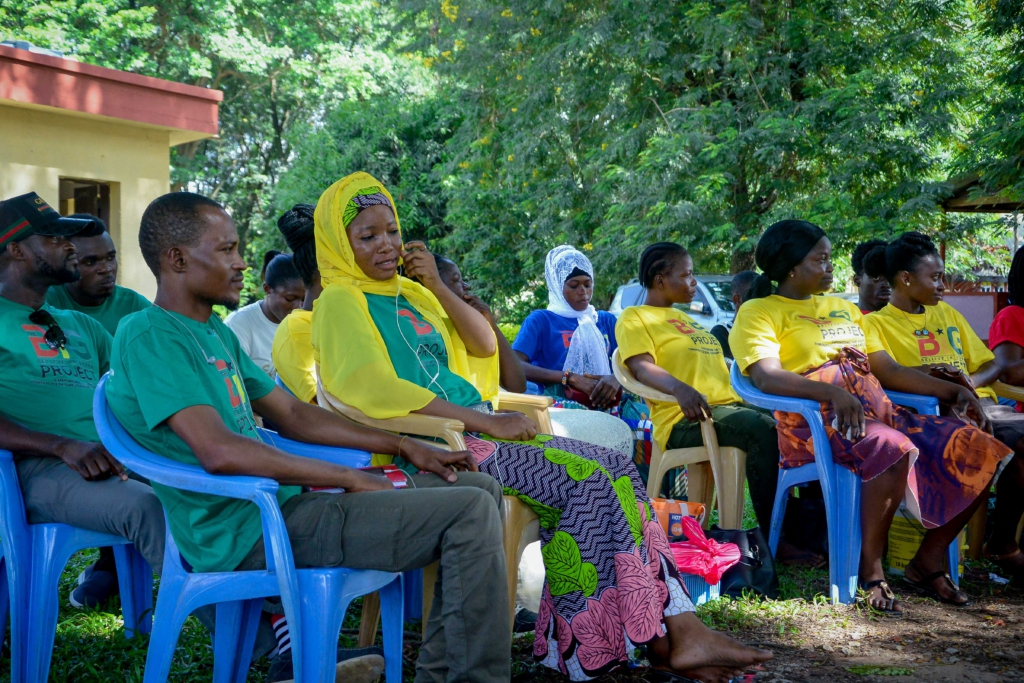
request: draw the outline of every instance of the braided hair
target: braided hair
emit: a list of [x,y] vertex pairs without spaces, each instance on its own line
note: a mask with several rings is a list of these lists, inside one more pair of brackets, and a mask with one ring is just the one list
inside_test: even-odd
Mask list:
[[1007,280],[1007,287],[1009,303],[1018,306],[1024,306],[1024,246],[1020,247],[1014,256]]
[[286,242],[293,253],[292,259],[294,267],[306,287],[312,286],[318,267],[316,257],[314,229],[314,216],[315,206],[308,204],[297,204],[283,214],[278,220],[277,225]]
[[876,245],[864,254],[861,259],[862,269],[857,274],[863,274],[871,278],[882,277],[887,277],[886,252],[888,244],[883,241],[879,240],[880,244]]
[[908,232],[901,235],[890,243],[885,250],[885,276],[891,285],[895,286],[896,277],[900,271],[915,272],[923,259],[933,255],[938,257],[939,253],[932,239],[928,236],[919,232]]
[[667,271],[681,258],[689,255],[687,250],[680,245],[672,242],[660,242],[648,246],[641,255],[639,262],[639,282],[646,289],[650,289],[656,276]]

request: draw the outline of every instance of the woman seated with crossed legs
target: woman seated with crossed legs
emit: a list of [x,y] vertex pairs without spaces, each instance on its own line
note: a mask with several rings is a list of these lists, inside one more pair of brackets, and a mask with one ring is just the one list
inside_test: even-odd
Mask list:
[[[312,339],[324,389],[374,418],[386,418],[418,413],[461,420],[467,428],[466,445],[476,455],[480,470],[500,480],[507,495],[516,495],[539,514],[547,583],[537,622],[534,654],[575,680],[585,680],[627,663],[637,645],[648,643],[649,658],[660,666],[704,681],[725,682],[742,670],[772,656],[705,628],[682,587],[666,537],[654,518],[635,467],[618,453],[566,438],[537,435],[531,422],[521,413],[494,413],[469,378],[468,356],[497,361],[494,333],[482,315],[448,289],[439,277],[433,256],[418,241],[403,246],[394,200],[380,182],[365,173],[356,173],[334,184],[320,197],[315,214],[317,257],[324,290],[313,309]],[[423,286],[397,274],[401,259],[407,276],[421,278]]]
[[892,287],[891,302],[876,313],[866,316],[865,322],[876,331],[889,354],[899,363],[926,373],[938,371],[941,378],[972,384],[996,437],[1015,451],[1000,473],[996,485],[996,503],[992,533],[985,548],[989,559],[1019,580],[1024,577],[1024,555],[1017,545],[1016,532],[1024,507],[1024,415],[998,403],[995,391],[989,387],[1003,376],[1003,368],[960,313],[944,302],[944,264],[932,240],[921,233],[909,232],[867,254],[866,261],[874,270],[884,272]]
[[[957,589],[945,571],[946,550],[981,502],[980,494],[988,489],[999,464],[1012,451],[988,434],[959,420],[914,414],[889,402],[882,388],[937,397],[986,422],[980,405],[969,390],[898,365],[888,354],[874,333],[865,334],[860,311],[853,303],[837,297],[820,296],[832,287],[831,243],[819,227],[806,221],[786,220],[771,225],[758,243],[754,258],[764,273],[754,281],[729,337],[739,367],[763,392],[820,401],[834,461],[859,475],[863,481],[861,500],[862,547],[858,577],[872,607],[897,614],[904,609],[883,578],[881,558],[895,511],[902,498],[928,531],[905,577],[915,587],[953,606],[969,604],[968,595]],[[812,463],[814,456],[808,424],[799,414],[776,412],[783,468]],[[772,281],[779,283],[773,294]]]

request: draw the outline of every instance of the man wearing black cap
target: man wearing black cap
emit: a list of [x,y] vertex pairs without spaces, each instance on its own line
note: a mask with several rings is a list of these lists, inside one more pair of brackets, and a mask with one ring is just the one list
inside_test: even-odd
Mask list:
[[[91,219],[63,218],[34,192],[0,202],[0,448],[16,453],[16,464],[29,523],[61,523],[129,538],[156,571],[161,569],[165,530],[163,513],[159,501],[148,485],[128,478],[124,469],[99,442],[92,416],[92,395],[101,375],[108,370],[112,338],[100,324],[81,312],[52,309],[43,305],[48,288],[79,279],[76,251],[68,238],[94,226]],[[116,589],[116,582],[108,571],[88,571],[84,582],[73,592],[72,603],[96,605]]]

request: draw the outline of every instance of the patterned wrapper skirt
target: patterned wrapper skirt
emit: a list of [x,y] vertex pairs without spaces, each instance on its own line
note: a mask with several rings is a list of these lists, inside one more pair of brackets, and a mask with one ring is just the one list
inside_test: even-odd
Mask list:
[[[840,358],[803,374],[810,379],[844,387],[860,400],[865,410],[867,435],[852,443],[832,427],[836,415],[830,403],[821,403],[821,409],[835,462],[857,474],[865,481],[873,479],[909,453],[911,468],[908,478],[906,504],[927,529],[942,526],[968,507],[990,484],[1001,461],[1013,452],[988,433],[954,418],[915,414],[890,402],[878,380],[867,370]],[[809,426],[800,414],[776,411],[782,468],[796,467],[812,462],[814,457]]]
[[627,455],[568,438],[539,435],[529,442],[506,442],[483,435],[466,437],[467,446],[479,464],[479,468],[500,482],[506,495],[516,496],[538,514],[546,579],[535,632],[534,655],[547,666],[561,671],[574,681],[587,680],[636,659],[637,646],[666,634],[662,618],[695,610],[682,584],[666,535],[654,515],[645,488]]

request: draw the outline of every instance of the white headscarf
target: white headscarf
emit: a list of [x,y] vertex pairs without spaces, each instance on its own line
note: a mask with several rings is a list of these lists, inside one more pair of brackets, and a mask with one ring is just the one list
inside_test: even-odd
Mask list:
[[574,269],[582,270],[593,279],[593,266],[586,256],[571,246],[561,245],[548,252],[545,263],[545,277],[548,289],[549,303],[546,309],[560,316],[578,320],[578,327],[572,336],[563,369],[579,374],[610,375],[611,371],[605,338],[597,326],[598,313],[592,304],[582,311],[574,310],[566,300],[562,288]]

